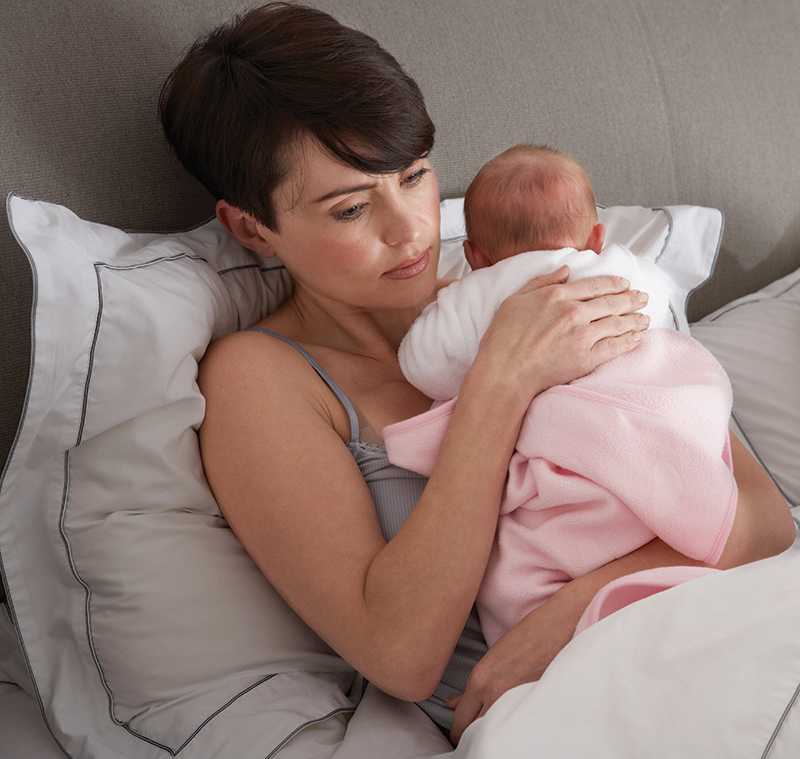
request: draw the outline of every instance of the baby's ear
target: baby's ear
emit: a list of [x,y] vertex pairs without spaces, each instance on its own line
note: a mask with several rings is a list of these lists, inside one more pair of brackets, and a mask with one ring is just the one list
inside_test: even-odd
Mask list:
[[476,270],[493,265],[491,261],[477,245],[469,240],[464,240],[463,245],[466,259],[473,270]]
[[591,250],[599,255],[603,247],[605,240],[606,228],[602,223],[598,223],[593,227],[586,244],[586,250]]

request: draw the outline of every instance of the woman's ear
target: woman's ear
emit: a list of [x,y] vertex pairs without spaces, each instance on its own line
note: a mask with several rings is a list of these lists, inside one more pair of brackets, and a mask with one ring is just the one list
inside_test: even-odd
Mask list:
[[466,259],[473,270],[476,270],[493,265],[491,261],[477,245],[469,240],[464,240],[463,245]]
[[601,223],[597,223],[590,233],[585,249],[594,251],[595,253],[599,255],[603,247],[605,241],[606,227]]
[[262,228],[251,216],[224,200],[219,200],[216,205],[216,215],[222,225],[242,246],[255,252],[263,257],[267,258],[275,256],[275,252],[272,246],[265,237]]

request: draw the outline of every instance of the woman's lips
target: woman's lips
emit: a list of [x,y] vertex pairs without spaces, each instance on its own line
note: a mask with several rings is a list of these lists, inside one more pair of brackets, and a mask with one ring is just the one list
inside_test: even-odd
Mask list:
[[413,277],[419,274],[426,269],[429,263],[429,252],[426,250],[423,254],[416,259],[410,262],[385,273],[385,276],[398,279],[405,279]]

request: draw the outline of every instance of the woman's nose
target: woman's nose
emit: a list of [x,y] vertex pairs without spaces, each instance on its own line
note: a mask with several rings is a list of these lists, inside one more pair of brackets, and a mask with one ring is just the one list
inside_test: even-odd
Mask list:
[[384,230],[384,237],[385,243],[391,246],[413,243],[421,236],[422,224],[415,212],[412,204],[405,199],[396,199],[386,210],[386,214]]

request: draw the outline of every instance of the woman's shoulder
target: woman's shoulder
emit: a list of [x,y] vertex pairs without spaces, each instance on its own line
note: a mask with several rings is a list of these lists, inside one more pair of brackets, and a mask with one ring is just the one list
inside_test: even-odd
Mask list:
[[210,384],[212,391],[218,385],[227,388],[243,390],[248,386],[257,390],[267,382],[271,387],[280,386],[290,390],[313,376],[313,371],[309,373],[309,365],[296,348],[277,337],[260,331],[248,329],[232,333],[219,338],[211,343],[200,363],[200,384],[204,394]]
[[200,364],[198,382],[207,404],[207,419],[211,413],[216,419],[221,416],[233,425],[244,423],[247,417],[257,416],[264,427],[287,425],[288,418],[292,420],[292,427],[301,430],[307,423],[316,426],[320,419],[349,439],[349,420],[341,405],[305,357],[293,346],[278,337],[257,331],[243,330],[217,339],[209,347]]
[[290,355],[278,339],[257,331],[241,330],[221,337],[211,342],[200,362],[200,375],[214,377],[218,375],[232,379],[245,369],[268,369],[279,356],[283,361],[284,355]]

